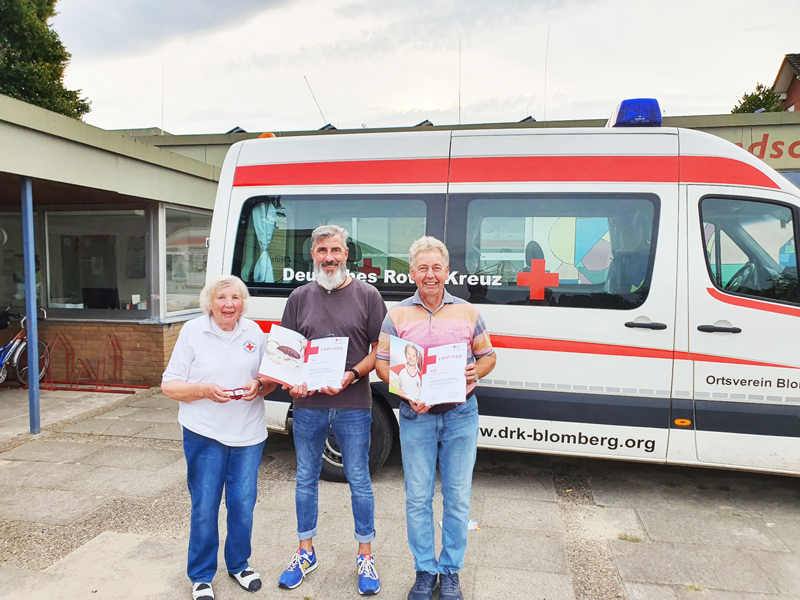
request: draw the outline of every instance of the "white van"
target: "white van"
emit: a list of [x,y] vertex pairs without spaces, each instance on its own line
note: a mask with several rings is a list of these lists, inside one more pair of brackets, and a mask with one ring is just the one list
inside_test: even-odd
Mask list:
[[[352,275],[377,287],[389,306],[415,292],[408,278],[408,247],[425,233],[444,240],[452,254],[447,291],[480,306],[498,356],[496,370],[479,384],[480,447],[486,448],[800,474],[800,295],[797,258],[800,190],[746,151],[709,134],[674,128],[599,128],[426,131],[327,135],[250,140],[232,145],[223,167],[212,225],[208,275],[233,274],[245,280],[253,297],[249,314],[267,330],[280,320],[288,293],[311,280],[310,231],[331,222],[351,232],[348,268]],[[373,469],[380,466],[397,438],[396,413],[399,398],[373,377]],[[287,431],[291,414],[290,396],[277,392],[266,401],[270,428]],[[326,478],[343,479],[335,440],[330,440],[324,468]]]

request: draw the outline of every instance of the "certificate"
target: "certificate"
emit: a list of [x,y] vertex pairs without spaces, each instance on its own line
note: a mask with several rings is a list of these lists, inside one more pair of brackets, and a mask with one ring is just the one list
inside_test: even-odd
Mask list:
[[466,380],[465,373],[468,350],[466,343],[450,344],[425,349],[417,345],[392,335],[390,342],[390,366],[389,391],[408,400],[431,405],[446,403],[464,403],[466,398]]
[[292,387],[305,383],[310,391],[326,387],[341,388],[345,368],[349,338],[345,337],[332,337],[309,340],[297,332],[276,325],[271,328],[266,347],[266,351],[259,370],[259,374],[270,380]]

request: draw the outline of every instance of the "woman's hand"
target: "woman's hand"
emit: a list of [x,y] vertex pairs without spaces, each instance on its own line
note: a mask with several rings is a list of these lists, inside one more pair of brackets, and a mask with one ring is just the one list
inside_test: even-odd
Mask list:
[[241,388],[245,391],[240,400],[247,401],[251,401],[257,398],[259,390],[260,385],[258,380],[252,380],[246,385]]
[[225,403],[231,400],[230,396],[225,391],[222,387],[216,384],[204,384],[203,396],[217,403]]

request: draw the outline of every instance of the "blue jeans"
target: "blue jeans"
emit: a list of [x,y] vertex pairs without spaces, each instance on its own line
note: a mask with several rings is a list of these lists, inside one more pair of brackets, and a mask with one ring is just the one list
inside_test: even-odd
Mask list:
[[321,472],[324,446],[330,430],[334,432],[341,452],[344,469],[351,491],[351,502],[355,525],[355,539],[361,543],[369,543],[375,538],[374,517],[374,498],[369,469],[370,430],[372,419],[371,409],[305,408],[294,408],[293,413],[293,432],[297,461],[296,488],[296,509],[299,540],[306,540],[317,536],[318,504],[318,485]]
[[[472,395],[467,402],[444,414],[417,414],[406,402],[401,402],[399,424],[406,495],[406,515],[409,546],[414,556],[416,571],[450,574],[456,573],[463,568],[467,540],[472,473],[476,458],[479,414],[476,396]],[[443,499],[442,549],[438,562],[435,553],[435,541],[436,529],[432,504],[435,491],[437,458],[439,466]]]
[[219,544],[218,515],[224,486],[227,512],[227,534],[224,555],[227,571],[237,573],[247,568],[251,550],[251,537],[253,521],[253,512],[256,501],[258,471],[265,442],[249,446],[239,447],[228,446],[183,428],[183,443],[187,466],[187,480],[191,498],[191,522],[187,573],[192,583],[211,583],[217,571],[217,559]]

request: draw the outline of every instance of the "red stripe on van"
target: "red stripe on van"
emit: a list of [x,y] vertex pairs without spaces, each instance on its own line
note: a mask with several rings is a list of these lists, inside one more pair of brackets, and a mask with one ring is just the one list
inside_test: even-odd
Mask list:
[[693,156],[680,156],[680,178],[683,183],[712,183],[736,185],[744,185],[780,189],[779,185],[772,180],[768,175],[751,165],[734,159],[719,157]]
[[[451,163],[450,183],[515,182],[603,182],[708,183],[755,186],[779,189],[779,185],[755,167],[740,161],[722,157],[678,156],[537,156],[533,157],[482,157],[454,158]],[[240,166],[235,171],[233,187],[289,185],[336,185],[429,184],[448,182],[448,159],[425,159],[341,161]]]
[[240,166],[235,169],[233,187],[290,185],[336,185],[359,184],[430,184],[447,182],[448,158],[436,159],[383,160],[363,161],[347,161]]
[[452,159],[450,183],[505,182],[678,182],[678,158],[669,156],[535,156],[533,157],[494,157],[456,158]]
[[791,366],[718,356],[636,347],[572,341],[497,335],[491,335],[492,346],[497,348],[591,354],[610,356],[641,357],[646,358],[689,360],[705,362],[786,368],[798,368]]
[[715,299],[724,303],[736,306],[791,316],[800,316],[800,308],[754,300],[733,296],[727,295],[714,288],[707,288],[708,293]]

